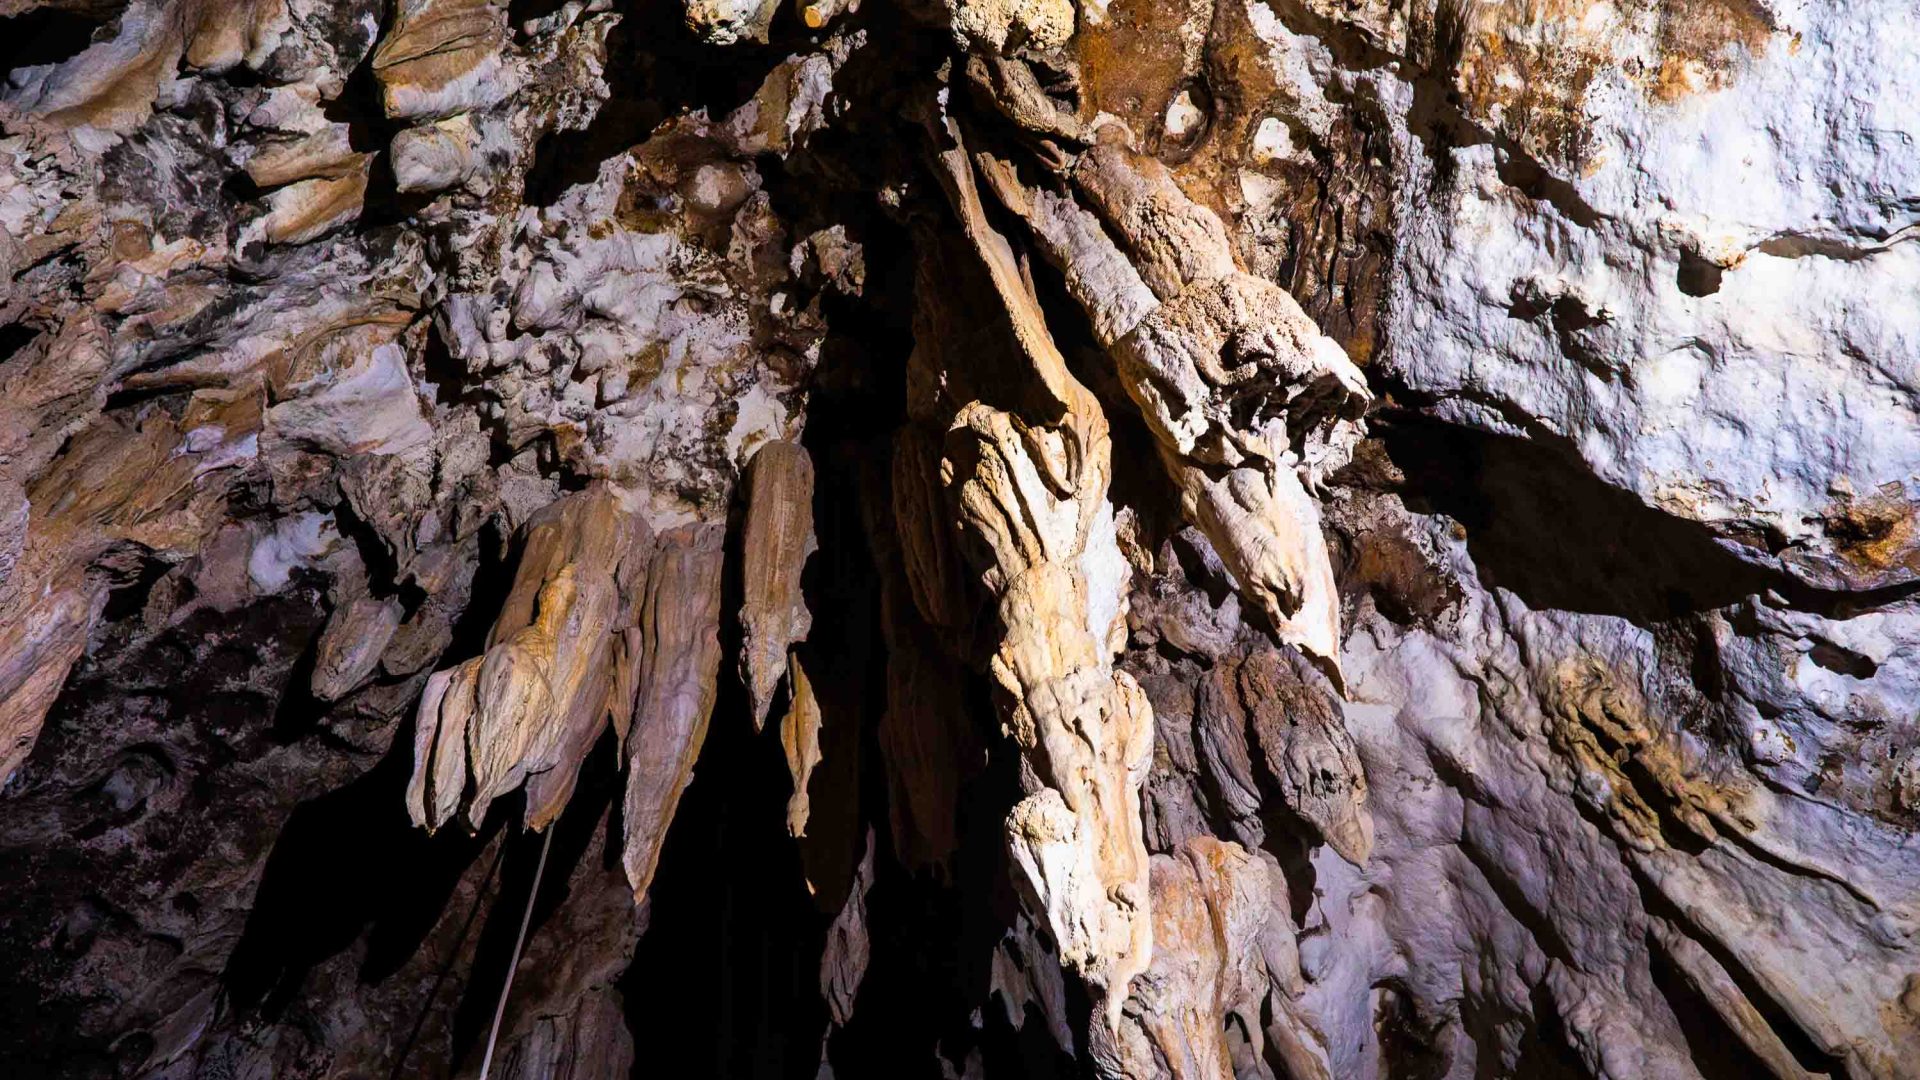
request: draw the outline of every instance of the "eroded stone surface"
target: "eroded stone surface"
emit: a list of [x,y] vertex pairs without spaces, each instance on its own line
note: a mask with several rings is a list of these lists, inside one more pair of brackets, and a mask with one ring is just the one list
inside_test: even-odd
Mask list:
[[1915,446],[1917,112],[1907,8],[1898,3],[1267,0],[609,4],[601,0],[0,0],[12,66],[0,87],[0,759],[0,1071],[25,1075],[474,1075],[513,932],[533,912],[493,1074],[598,1076],[653,1071],[669,1046],[709,1073],[1210,1076],[1907,1077],[1920,1052]]

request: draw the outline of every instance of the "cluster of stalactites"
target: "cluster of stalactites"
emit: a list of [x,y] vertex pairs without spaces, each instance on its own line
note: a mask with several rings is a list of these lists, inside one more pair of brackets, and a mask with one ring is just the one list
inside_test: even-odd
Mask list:
[[[1035,917],[1048,931],[1063,964],[1085,984],[1109,1025],[1116,1024],[1131,978],[1145,968],[1151,948],[1148,867],[1138,797],[1152,749],[1152,712],[1138,686],[1112,663],[1123,640],[1128,571],[1117,545],[1114,509],[1108,497],[1112,453],[1106,418],[1094,397],[1068,370],[1006,241],[987,221],[967,156],[949,148],[936,161],[960,225],[959,236],[929,230],[921,245],[915,349],[909,364],[909,424],[896,441],[893,487],[902,554],[918,617],[937,631],[951,655],[984,669],[995,688],[1002,724],[1020,750],[1023,794],[1004,825],[1015,877]],[[966,630],[971,596],[983,596],[995,630],[989,646],[976,651]]]
[[[898,442],[894,485],[923,516],[934,508],[914,470],[934,470],[958,531],[947,543],[938,524],[901,519],[921,616],[940,627],[966,606],[950,597],[959,552],[996,613],[998,634],[984,665],[1000,693],[1003,724],[1021,750],[1025,796],[1008,815],[1007,839],[1024,896],[1066,968],[1084,982],[1103,1019],[1089,1039],[1103,1072],[1140,1076],[1154,1058],[1146,1043],[1181,1044],[1176,1030],[1144,1030],[1121,1020],[1130,993],[1183,994],[1182,981],[1134,981],[1149,969],[1156,934],[1174,931],[1155,907],[1166,893],[1148,858],[1139,817],[1140,787],[1151,751],[1152,715],[1143,693],[1112,661],[1123,642],[1128,569],[1115,544],[1107,421],[1096,398],[1067,370],[1010,237],[997,231],[980,197],[984,187],[1029,228],[1031,242],[1058,267],[1151,433],[1186,516],[1214,545],[1243,596],[1281,641],[1298,647],[1340,684],[1338,601],[1312,488],[1350,452],[1368,396],[1363,375],[1280,288],[1239,271],[1218,218],[1186,197],[1160,165],[1113,145],[1094,146],[1058,165],[1058,186],[1022,183],[1018,167],[971,148],[959,120],[943,111],[929,126],[935,164],[966,243],[925,242],[915,350],[909,369],[909,429]],[[1301,807],[1343,851],[1364,860],[1371,842],[1361,781],[1327,807]],[[1218,1027],[1210,1003],[1198,1028]],[[993,311],[993,328],[979,328],[980,312]]]
[[1338,599],[1313,492],[1327,473],[1345,462],[1361,432],[1359,417],[1371,399],[1363,375],[1282,288],[1238,270],[1220,219],[1185,195],[1162,165],[1114,144],[1092,146],[1062,170],[1064,192],[1022,181],[1014,166],[982,154],[981,169],[1001,202],[1027,223],[1037,247],[1062,273],[1070,293],[1083,307],[1123,386],[1151,431],[1186,518],[1211,540],[1246,600],[1262,614],[1280,639],[1308,653],[1340,685]]
[[[431,675],[418,708],[408,809],[415,824],[435,831],[463,812],[468,826],[478,828],[493,801],[525,785],[525,824],[538,831],[549,826],[564,808],[584,759],[610,726],[627,770],[624,864],[637,897],[646,893],[668,827],[697,760],[716,699],[721,655],[719,633],[726,532],[724,524],[684,524],[656,532],[603,481],[538,510],[523,527],[514,582],[481,654]],[[746,471],[747,508],[742,539],[742,671],[758,724],[763,724],[795,643],[805,638],[811,620],[800,595],[801,570],[815,546],[812,523],[813,468],[804,448],[778,440],[759,448]],[[796,746],[818,738],[818,711],[802,691],[782,724],[796,729]],[[805,754],[796,752],[795,817],[805,822]]]

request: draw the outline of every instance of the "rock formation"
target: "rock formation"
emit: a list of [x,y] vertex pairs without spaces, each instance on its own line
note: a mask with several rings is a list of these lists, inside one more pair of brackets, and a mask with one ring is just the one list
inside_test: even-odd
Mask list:
[[748,1075],[1147,1078],[1920,1077],[1920,244],[1920,80],[1908,4],[1761,0],[1182,0],[0,0],[0,950],[0,1074],[43,1077]]

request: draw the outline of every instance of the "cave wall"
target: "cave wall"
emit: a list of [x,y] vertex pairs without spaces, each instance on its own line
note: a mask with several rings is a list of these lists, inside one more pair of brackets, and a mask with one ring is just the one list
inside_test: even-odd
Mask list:
[[1920,1077],[1920,608],[1920,306],[1920,77],[1910,4],[1719,0],[811,0],[0,0],[0,1034],[0,1071],[19,1076],[472,1076],[487,1068],[512,1077],[709,1076]]

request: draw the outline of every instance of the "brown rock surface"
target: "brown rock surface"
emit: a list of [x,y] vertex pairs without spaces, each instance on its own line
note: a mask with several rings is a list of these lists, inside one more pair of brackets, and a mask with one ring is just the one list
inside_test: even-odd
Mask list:
[[743,633],[741,676],[747,685],[756,728],[765,724],[776,686],[787,671],[789,650],[806,637],[812,621],[800,586],[807,559],[818,547],[813,528],[813,466],[804,448],[785,440],[762,445],[748,464],[745,480],[747,508],[741,543],[742,574],[744,598],[740,614]]
[[1920,1058],[1920,321],[1920,79],[1909,0],[1794,5],[1770,0],[796,0],[0,0],[0,955],[0,1077],[583,1077],[1630,1078],[1908,1080]]
[[636,900],[644,896],[653,877],[666,832],[704,742],[715,699],[721,652],[718,637],[724,530],[716,526],[682,526],[660,534],[636,614],[643,649],[635,666],[638,693],[628,738],[628,780],[624,805],[625,839],[623,863]]

